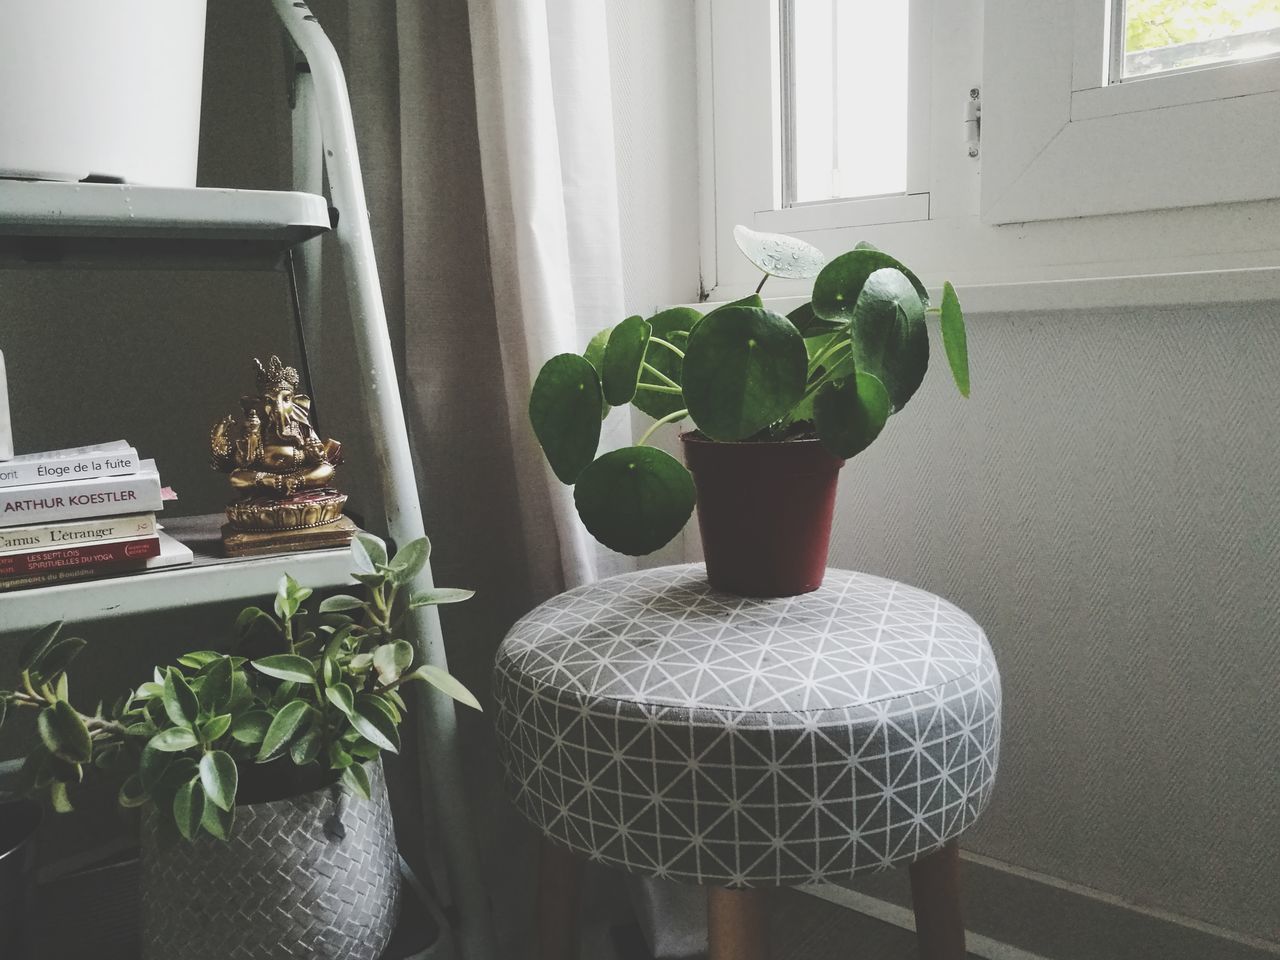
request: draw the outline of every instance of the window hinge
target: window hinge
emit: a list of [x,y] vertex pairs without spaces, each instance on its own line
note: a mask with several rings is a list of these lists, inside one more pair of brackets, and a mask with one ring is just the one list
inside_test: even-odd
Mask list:
[[965,139],[968,156],[973,159],[979,157],[979,150],[981,131],[981,92],[979,87],[975,86],[970,88],[969,95],[965,108]]

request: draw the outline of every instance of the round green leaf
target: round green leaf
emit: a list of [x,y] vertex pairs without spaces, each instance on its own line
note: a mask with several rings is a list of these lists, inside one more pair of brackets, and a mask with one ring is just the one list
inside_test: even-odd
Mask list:
[[272,759],[284,751],[290,741],[310,714],[310,707],[304,700],[293,700],[283,706],[273,719],[266,733],[257,757],[259,763]]
[[888,392],[895,411],[904,407],[920,384],[928,367],[929,353],[928,335],[924,319],[924,306],[907,277],[895,268],[886,268],[870,274],[859,295],[851,323],[852,355],[856,370],[874,375],[882,382]]
[[745,307],[722,308],[707,315],[691,334],[683,368],[685,402],[695,423],[710,439],[727,441],[744,440],[782,417],[804,395],[807,368],[807,355],[803,339],[789,319],[765,309]]
[[875,440],[883,428],[890,413],[890,398],[883,384],[873,375],[861,372],[839,381],[828,381],[818,391],[814,406],[816,430],[823,444],[834,456],[846,459],[858,454]]
[[199,768],[200,781],[207,798],[222,811],[229,811],[233,808],[238,784],[238,770],[234,759],[225,751],[212,751],[205,754],[200,761]]
[[[682,374],[683,362],[679,355],[664,346],[652,343],[652,337],[664,341],[682,350],[686,347],[690,333],[703,317],[698,310],[688,307],[677,307],[662,311],[648,319],[652,332],[650,346],[645,357],[645,362],[678,385],[683,383]],[[683,398],[675,394],[638,390],[632,402],[635,407],[654,419],[660,419],[684,408]],[[666,384],[651,371],[641,372],[641,383]]]
[[57,757],[70,763],[88,763],[92,758],[92,741],[84,721],[69,703],[59,699],[51,706],[41,711],[37,718],[38,731],[46,748]]
[[207,744],[212,744],[226,734],[231,725],[232,719],[232,714],[223,714],[213,717],[199,725],[198,735],[201,742]]
[[589,532],[604,545],[618,552],[636,556],[650,553],[667,543],[680,532],[693,511],[695,496],[692,478],[684,466],[668,454],[652,447],[629,447],[603,454],[583,472],[575,489],[575,501],[579,515]]
[[822,251],[803,240],[782,234],[759,232],[738,224],[734,229],[734,239],[742,253],[759,269],[766,274],[786,279],[808,279],[816,277],[826,262],[826,258]]
[[652,330],[651,326],[639,315],[626,318],[614,328],[607,342],[602,359],[601,381],[605,401],[613,407],[629,403],[635,395]]
[[954,380],[961,395],[967,398],[970,394],[970,379],[966,329],[959,300],[951,283],[948,281],[944,283],[943,295],[940,307],[940,326],[944,348]]
[[147,802],[148,796],[142,787],[138,775],[131,775],[125,779],[118,791],[117,800],[121,808],[130,809],[140,807]]
[[575,354],[562,354],[550,359],[542,368],[535,382],[530,398],[529,413],[535,434],[555,474],[563,483],[572,484],[594,456],[599,440],[601,425],[600,411],[603,400],[599,377],[590,363],[584,358]]
[[902,272],[911,283],[921,303],[927,307],[929,300],[926,288],[908,268],[892,256],[870,247],[860,247],[838,257],[827,264],[815,280],[812,296],[812,308],[817,316],[827,320],[850,321],[862,290],[869,277],[878,270],[892,268]]

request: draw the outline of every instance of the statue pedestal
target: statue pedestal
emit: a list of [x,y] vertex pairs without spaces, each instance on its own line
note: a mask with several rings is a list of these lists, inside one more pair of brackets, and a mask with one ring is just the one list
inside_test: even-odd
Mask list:
[[235,529],[228,523],[223,526],[222,535],[225,553],[228,557],[256,556],[341,547],[350,543],[358,529],[354,522],[344,515],[336,520],[316,526],[292,529],[247,531]]

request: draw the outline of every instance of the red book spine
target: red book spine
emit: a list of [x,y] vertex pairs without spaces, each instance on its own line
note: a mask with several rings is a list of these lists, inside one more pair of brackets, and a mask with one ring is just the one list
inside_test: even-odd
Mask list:
[[144,561],[160,555],[160,542],[158,537],[148,537],[91,545],[50,549],[17,554],[0,555],[0,578],[21,577],[87,567],[103,568]]

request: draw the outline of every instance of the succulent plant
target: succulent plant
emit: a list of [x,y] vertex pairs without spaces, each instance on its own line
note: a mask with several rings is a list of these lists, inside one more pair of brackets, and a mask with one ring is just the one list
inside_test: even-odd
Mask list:
[[367,797],[370,785],[364,764],[401,747],[398,729],[406,708],[400,690],[421,681],[478,710],[478,701],[458,680],[436,666],[419,663],[415,647],[401,636],[404,614],[418,607],[467,600],[472,592],[446,587],[408,596],[407,588],[430,556],[426,538],[408,543],[389,559],[383,541],[361,532],[352,543],[353,578],[362,585],[362,596],[344,594],[327,597],[310,610],[303,606],[313,593],[286,574],[279,581],[271,612],[252,605],[241,612],[233,625],[238,649],[262,651],[255,657],[205,650],[186,653],[109,706],[85,713],[72,704],[68,670],[87,642],[63,635],[63,623],[51,623],[32,636],[20,655],[18,684],[0,694],[0,725],[31,713],[39,737],[26,756],[22,771],[27,792],[47,795],[55,811],[71,810],[73,793],[91,766],[114,773],[122,779],[117,799],[124,808],[151,804],[170,814],[178,832],[189,839],[202,831],[225,840],[232,828],[237,798],[248,781],[268,779],[278,783],[338,780]]

